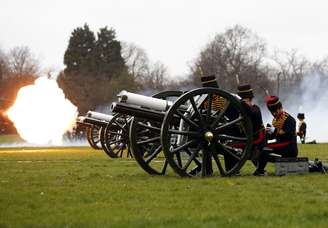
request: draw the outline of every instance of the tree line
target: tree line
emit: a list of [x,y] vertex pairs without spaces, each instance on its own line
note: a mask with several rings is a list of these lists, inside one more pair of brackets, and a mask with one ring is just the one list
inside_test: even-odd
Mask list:
[[[64,68],[57,77],[58,83],[69,100],[78,107],[80,113],[83,114],[89,110],[94,110],[102,106],[107,106],[116,99],[116,95],[120,90],[125,89],[133,92],[150,93],[172,89],[187,90],[201,86],[199,76],[215,74],[221,88],[230,92],[235,92],[238,83],[251,83],[258,97],[264,97],[266,93],[280,95],[283,100],[289,90],[297,90],[302,82],[305,76],[315,72],[320,74],[327,78],[328,72],[328,58],[313,62],[293,49],[287,51],[275,50],[273,54],[268,51],[268,45],[261,37],[246,27],[239,25],[235,25],[215,35],[213,39],[206,43],[189,67],[189,72],[182,80],[169,75],[166,66],[160,62],[154,62],[149,59],[145,50],[133,43],[122,42],[117,39],[115,29],[106,27],[101,28],[95,34],[87,24],[74,29],[71,33],[67,48],[63,57]],[[0,50],[0,95],[1,107],[5,107],[4,103],[9,103],[13,101],[19,88],[32,82],[42,73],[38,61],[27,47],[15,47],[6,53]]]

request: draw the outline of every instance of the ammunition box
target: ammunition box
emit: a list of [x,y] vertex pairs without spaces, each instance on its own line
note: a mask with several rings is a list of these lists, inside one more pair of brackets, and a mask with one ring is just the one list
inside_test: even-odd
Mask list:
[[307,174],[309,171],[308,158],[306,157],[300,157],[298,158],[276,158],[275,161],[275,175],[278,176],[288,175],[303,174]]

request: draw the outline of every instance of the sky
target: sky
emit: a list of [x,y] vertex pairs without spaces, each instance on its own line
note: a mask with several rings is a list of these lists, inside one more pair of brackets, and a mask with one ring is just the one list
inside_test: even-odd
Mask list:
[[108,26],[116,29],[117,39],[135,44],[144,49],[152,61],[159,61],[166,65],[171,75],[182,76],[188,72],[188,68],[204,46],[213,39],[215,35],[236,24],[246,26],[265,40],[271,50],[277,49],[288,50],[295,48],[302,54],[312,60],[320,59],[328,55],[328,1],[322,0],[246,0],[115,0],[50,0],[0,0],[0,49],[6,51],[16,46],[28,46],[40,61],[42,66],[59,70],[64,68],[63,61],[63,56],[68,44],[72,30],[87,23],[95,33],[102,27]]

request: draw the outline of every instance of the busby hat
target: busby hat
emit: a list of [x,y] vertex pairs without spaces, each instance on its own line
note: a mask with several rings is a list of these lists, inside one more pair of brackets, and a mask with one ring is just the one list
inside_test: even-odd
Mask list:
[[212,87],[217,88],[219,87],[217,82],[216,77],[215,75],[211,75],[207,76],[201,76],[201,82],[203,87]]
[[297,118],[302,120],[306,118],[305,117],[304,113],[298,113],[297,116]]
[[238,87],[238,90],[237,94],[242,98],[253,98],[254,96],[253,91],[251,87],[251,85],[247,84],[243,85],[239,85]]
[[268,96],[265,98],[266,104],[267,106],[271,113],[272,112],[273,112],[282,107],[282,105],[279,99],[279,97],[275,96]]

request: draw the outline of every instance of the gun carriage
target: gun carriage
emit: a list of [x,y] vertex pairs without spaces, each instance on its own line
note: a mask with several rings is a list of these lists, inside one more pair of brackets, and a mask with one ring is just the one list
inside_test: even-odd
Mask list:
[[[128,131],[128,125],[122,127],[118,127],[114,123],[112,127],[111,129],[110,127],[111,137],[116,140],[115,148],[112,147],[115,145],[108,145],[106,140],[109,140],[108,135],[106,138],[105,135],[109,130],[108,123],[113,123],[118,121],[123,122],[129,121],[125,119],[123,120],[120,114],[110,115],[105,114],[97,112],[88,111],[86,116],[81,116],[77,118],[77,123],[86,127],[87,131],[87,139],[91,147],[95,149],[103,149],[108,156],[112,158],[123,157],[123,150],[128,147],[128,142],[126,134],[122,134],[122,132]],[[133,156],[128,152],[127,156]]]
[[[197,175],[206,176],[218,174],[222,176],[229,176],[239,171],[249,157],[252,145],[252,125],[249,117],[236,96],[217,88],[207,87],[193,90],[186,93],[168,91],[164,99],[153,98],[122,91],[118,96],[118,102],[111,105],[112,112],[132,116],[129,134],[130,147],[134,157],[140,166],[148,173],[161,175],[165,174],[169,164],[179,176],[193,176]],[[173,103],[172,98],[176,99]]]
[[119,98],[117,103],[114,102],[111,107],[112,111],[115,112],[129,115],[133,117],[130,124],[129,139],[131,152],[138,163],[144,170],[150,174],[165,174],[168,163],[161,152],[162,150],[160,139],[160,128],[164,117],[164,113],[173,103],[173,101],[183,94],[181,91],[166,91],[156,94],[152,97],[148,97],[123,91],[118,96]]
[[[77,121],[77,123],[82,125],[87,128],[87,138],[90,145],[95,149],[103,149],[109,157],[114,158],[123,157],[124,152],[127,148],[126,157],[133,157],[129,145],[129,127],[131,120],[130,116],[124,113],[124,105],[122,104],[119,109],[121,113],[117,113],[113,115],[109,115],[97,112],[89,111],[86,116],[80,116]],[[169,99],[171,100],[181,95],[183,92],[175,91],[165,91],[154,95],[153,97],[160,99]],[[146,99],[149,103],[148,97],[136,94],[132,94],[138,99],[143,99],[142,100]],[[122,93],[120,96],[122,99],[122,103],[126,96]],[[136,101],[130,99],[128,103],[133,103]],[[156,109],[160,107],[157,103],[152,105],[158,106]],[[151,110],[147,109],[148,114]],[[140,108],[134,111],[140,111]],[[173,102],[169,101],[170,105]]]
[[105,127],[109,121],[110,121],[113,116],[111,115],[107,115],[102,113],[90,111],[88,111],[86,115],[87,116],[80,116],[78,117],[76,122],[80,125],[85,127],[87,131],[87,138],[88,142],[92,148],[97,149],[102,149],[102,147],[100,139],[100,132],[101,128]]
[[[144,96],[142,95],[129,93],[123,90],[118,96],[120,101],[117,103],[114,102],[111,107],[112,111],[113,112],[117,113],[109,122],[102,135],[107,148],[112,151],[112,154],[116,155],[123,153],[123,150],[121,150],[120,145],[129,145],[127,149],[129,154],[133,150],[141,150],[141,148],[135,144],[138,137],[139,138],[144,138],[144,135],[142,137],[138,131],[138,135],[135,130],[135,120],[130,116],[142,116],[143,118],[147,117],[148,125],[151,125],[150,121],[154,118],[156,119],[156,123],[158,124],[156,111],[146,108],[140,107],[140,100],[142,104],[143,103],[148,103],[154,100],[150,97]],[[162,103],[165,104],[171,100],[180,96],[183,92],[175,91],[164,91],[152,96]],[[149,151],[145,151],[137,154],[132,152],[134,158],[138,161],[139,164],[143,164],[140,154],[149,154]],[[160,144],[159,139],[154,141],[148,142],[147,140],[147,145],[150,146],[150,145],[154,146],[155,143]],[[151,134],[151,130],[147,129],[142,130],[141,134]],[[160,107],[158,103],[152,105],[157,109]],[[133,136],[131,139],[130,132],[133,128]],[[130,99],[127,101],[129,95]],[[144,119],[139,121],[145,121]],[[147,150],[144,147],[143,150]],[[134,125],[131,127],[130,125]]]

